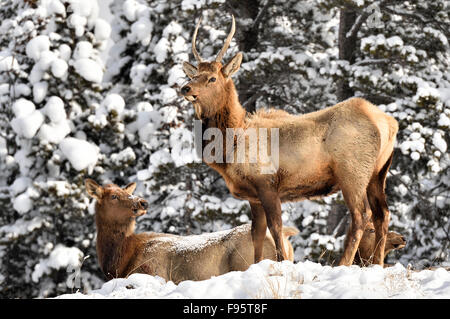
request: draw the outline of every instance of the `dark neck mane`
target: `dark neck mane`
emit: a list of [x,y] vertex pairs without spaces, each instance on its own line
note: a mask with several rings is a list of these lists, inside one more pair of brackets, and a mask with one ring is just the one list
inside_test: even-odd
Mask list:
[[[226,84],[225,89],[225,96],[223,104],[215,107],[218,111],[213,115],[211,117],[202,119],[202,138],[206,129],[213,128],[217,128],[222,132],[223,142],[222,140],[223,150],[223,163],[209,163],[207,164],[215,169],[226,166],[226,154],[232,150],[226,150],[226,128],[245,128],[246,111],[240,104],[236,90],[233,81],[229,80]],[[202,153],[207,143],[209,142],[203,141],[202,144]]]
[[119,224],[110,222],[103,219],[96,208],[97,245],[97,253],[100,266],[103,272],[108,279],[119,277],[123,277],[123,273],[129,261],[127,258],[135,253],[130,250],[131,246],[130,244],[134,235],[135,223],[134,219],[127,224]]
[[244,127],[246,112],[244,108],[240,104],[236,90],[233,82],[230,79],[226,84],[225,89],[225,93],[226,97],[223,104],[216,106],[219,111],[212,116],[203,120],[203,124],[208,128],[219,128],[224,134],[227,127],[228,128],[242,128]]

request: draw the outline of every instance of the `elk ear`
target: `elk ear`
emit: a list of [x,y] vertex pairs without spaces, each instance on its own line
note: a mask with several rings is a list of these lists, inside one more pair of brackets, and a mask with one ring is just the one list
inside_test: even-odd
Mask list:
[[95,180],[90,179],[86,179],[85,182],[85,186],[87,191],[90,196],[98,200],[99,200],[102,198],[103,194],[103,188],[94,181]]
[[222,68],[222,72],[225,77],[230,77],[239,70],[242,60],[243,56],[241,52],[239,52]]
[[136,188],[137,184],[135,182],[131,182],[133,183],[129,183],[126,187],[125,185],[124,189],[129,195],[133,195],[132,194]]
[[196,76],[198,71],[196,67],[188,62],[184,62],[183,65],[183,70],[188,77],[192,79],[192,78]]

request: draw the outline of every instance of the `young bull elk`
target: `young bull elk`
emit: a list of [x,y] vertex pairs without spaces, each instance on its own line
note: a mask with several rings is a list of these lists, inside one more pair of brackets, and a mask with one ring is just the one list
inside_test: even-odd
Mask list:
[[[88,194],[97,200],[95,208],[95,218],[97,230],[97,252],[99,264],[105,276],[109,279],[128,276],[133,273],[143,273],[159,276],[177,283],[184,280],[203,280],[232,271],[245,271],[253,262],[253,250],[251,244],[251,227],[248,223],[229,230],[190,236],[178,236],[170,234],[149,232],[141,233],[135,233],[136,217],[144,215],[148,207],[147,201],[132,194],[137,184],[131,183],[122,189],[116,185],[110,184],[103,187],[90,179],[86,179],[85,184]],[[293,261],[293,250],[288,238],[298,233],[297,229],[293,227],[283,227],[283,243],[288,249],[288,259]],[[276,260],[275,244],[269,233],[264,239],[265,258]]]
[[[278,128],[279,135],[277,163],[271,163],[277,168],[272,174],[262,173],[263,166],[259,163],[234,163],[226,160],[238,156],[236,144],[223,150],[223,160],[214,162],[203,160],[223,177],[230,191],[235,197],[249,201],[252,214],[252,233],[255,263],[263,258],[263,240],[268,227],[275,241],[279,261],[287,258],[282,239],[281,203],[325,196],[341,190],[351,215],[352,221],[346,239],[340,265],[351,265],[357,250],[367,222],[373,214],[377,245],[374,255],[374,263],[383,264],[386,238],[390,216],[384,193],[386,176],[392,160],[393,148],[398,127],[398,122],[364,99],[352,98],[322,110],[303,115],[293,115],[280,110],[260,111],[248,115],[241,105],[231,76],[239,70],[243,53],[238,53],[224,66],[221,62],[235,32],[235,22],[233,16],[232,27],[224,45],[213,62],[204,61],[197,52],[195,42],[200,22],[196,26],[192,41],[192,50],[198,66],[185,62],[182,68],[191,81],[180,89],[184,97],[193,104],[197,118],[202,121],[202,129],[216,128],[223,132],[224,139],[222,145],[226,145],[225,139],[227,128],[233,128],[238,139],[246,135],[248,131],[263,128]],[[262,144],[272,145],[270,141]],[[259,134],[258,143],[262,140]]]

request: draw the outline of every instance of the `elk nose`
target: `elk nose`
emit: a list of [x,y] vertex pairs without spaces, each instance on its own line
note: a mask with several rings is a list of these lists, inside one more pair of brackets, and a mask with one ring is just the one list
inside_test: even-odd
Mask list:
[[191,89],[189,85],[187,85],[181,88],[181,93],[184,95],[186,95]]
[[148,204],[147,201],[143,200],[141,201],[139,202],[141,203],[139,203],[142,209],[146,209],[148,208]]
[[406,243],[406,239],[403,235],[401,238],[402,239],[404,243]]

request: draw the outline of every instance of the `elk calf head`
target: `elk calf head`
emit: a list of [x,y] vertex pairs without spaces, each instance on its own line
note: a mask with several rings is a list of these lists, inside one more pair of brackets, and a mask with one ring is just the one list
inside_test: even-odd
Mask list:
[[235,31],[235,21],[233,15],[231,30],[226,40],[224,45],[213,62],[208,62],[203,60],[198,53],[195,46],[196,38],[201,19],[198,21],[192,40],[192,50],[198,64],[197,67],[188,62],[183,62],[183,69],[185,73],[190,79],[189,83],[181,88],[181,92],[185,99],[193,103],[196,112],[197,118],[208,118],[216,114],[223,106],[226,100],[227,95],[231,90],[230,85],[234,90],[234,85],[230,77],[239,70],[242,59],[242,53],[237,53],[228,63],[223,66],[221,61],[225,53],[228,48]]
[[404,248],[406,245],[406,240],[404,236],[395,232],[388,232],[387,237],[387,239],[385,247],[385,254],[388,254],[390,251]]
[[131,183],[123,188],[121,188],[114,184],[109,184],[103,187],[99,185],[92,179],[86,179],[85,182],[86,189],[89,195],[97,200],[96,209],[96,213],[101,215],[102,218],[107,221],[119,224],[124,224],[129,223],[129,221],[137,217],[145,214],[148,207],[147,201],[132,194],[136,187],[136,183]]
[[[372,262],[375,250],[377,245],[376,240],[375,229],[373,229],[373,225],[369,224],[364,233],[359,245],[358,252],[360,259],[358,262],[368,263]],[[387,233],[387,237],[385,247],[385,256],[393,250],[403,249],[406,245],[406,239],[400,234],[392,231]]]

